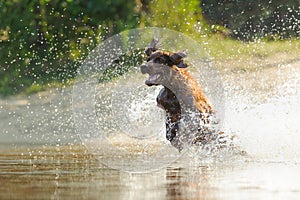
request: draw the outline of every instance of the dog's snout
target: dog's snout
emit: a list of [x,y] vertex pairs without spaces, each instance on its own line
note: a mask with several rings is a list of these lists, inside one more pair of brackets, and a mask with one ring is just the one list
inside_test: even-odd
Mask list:
[[141,73],[144,74],[148,72],[148,66],[145,64],[144,64],[140,66]]

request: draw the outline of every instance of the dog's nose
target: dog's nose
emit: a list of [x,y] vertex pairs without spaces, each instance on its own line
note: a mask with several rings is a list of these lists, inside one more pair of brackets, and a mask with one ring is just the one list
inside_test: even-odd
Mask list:
[[141,73],[144,74],[148,72],[148,66],[145,64],[144,64],[140,66]]

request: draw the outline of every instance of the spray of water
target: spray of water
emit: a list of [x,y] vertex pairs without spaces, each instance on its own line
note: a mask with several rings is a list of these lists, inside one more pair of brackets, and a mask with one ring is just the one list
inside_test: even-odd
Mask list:
[[[224,109],[223,94],[223,89],[219,73],[213,66],[211,61],[199,44],[189,37],[181,33],[166,29],[156,28],[145,28],[125,31],[106,40],[92,51],[79,69],[73,90],[73,104],[75,124],[83,143],[98,160],[108,166],[116,169],[136,172],[154,170],[165,166],[177,160],[184,152],[179,153],[166,139],[164,121],[165,115],[161,109],[156,106],[156,98],[160,88],[153,87],[149,88],[145,83],[148,77],[140,72],[140,66],[146,59],[139,56],[149,44],[153,37],[160,37],[162,50],[171,51],[186,50],[188,54],[189,70],[196,79],[218,112],[218,116],[222,119]],[[174,94],[181,88],[174,88]]]
[[[269,84],[275,84],[276,86],[271,90],[263,93],[259,91],[253,92],[244,92],[233,90],[228,92],[228,99],[226,107],[226,114],[225,127],[238,135],[241,147],[251,156],[255,159],[274,161],[288,161],[299,162],[300,154],[300,144],[299,146],[300,136],[300,73],[299,62],[287,65],[279,65],[277,69],[274,69],[277,73]],[[261,96],[265,95],[269,96],[263,100],[257,100],[257,97],[254,101],[249,99],[255,97]]]

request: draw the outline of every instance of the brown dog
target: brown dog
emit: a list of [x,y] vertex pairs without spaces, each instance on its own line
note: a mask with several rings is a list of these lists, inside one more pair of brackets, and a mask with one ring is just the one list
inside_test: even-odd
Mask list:
[[195,80],[188,72],[186,68],[188,65],[182,60],[187,55],[182,52],[175,53],[160,51],[157,49],[158,39],[153,39],[149,46],[145,51],[147,58],[147,62],[140,67],[143,74],[149,74],[149,78],[144,83],[149,86],[158,85],[163,85],[164,87],[157,97],[158,106],[165,110],[166,114],[166,137],[171,143],[175,147],[180,151],[184,148],[184,143],[188,144],[201,142],[206,144],[213,133],[206,127],[210,122],[209,118],[213,113],[212,107],[204,93]]

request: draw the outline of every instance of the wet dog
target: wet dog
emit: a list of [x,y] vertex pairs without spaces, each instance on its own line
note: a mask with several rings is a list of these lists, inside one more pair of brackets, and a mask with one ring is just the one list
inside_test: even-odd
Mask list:
[[143,74],[149,74],[149,78],[145,82],[146,85],[151,86],[155,86],[160,85],[164,86],[158,95],[156,100],[159,107],[165,110],[166,116],[166,137],[171,143],[175,147],[180,151],[183,149],[185,144],[198,143],[202,143],[204,144],[211,140],[212,132],[207,126],[211,123],[210,118],[214,112],[211,105],[208,100],[203,91],[199,86],[196,81],[189,73],[187,69],[188,65],[183,59],[187,55],[183,52],[177,52],[175,53],[158,50],[158,39],[153,39],[145,52],[147,56],[147,62],[141,65],[140,69]]

